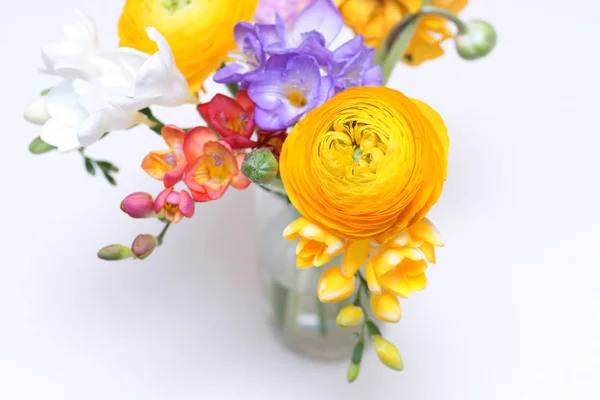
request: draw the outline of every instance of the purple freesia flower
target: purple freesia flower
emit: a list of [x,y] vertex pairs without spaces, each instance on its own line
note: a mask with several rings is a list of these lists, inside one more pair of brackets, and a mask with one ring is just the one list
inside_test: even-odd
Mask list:
[[241,22],[236,25],[234,29],[234,36],[240,50],[235,52],[230,52],[229,56],[237,61],[226,66],[218,71],[215,75],[214,80],[219,83],[231,83],[244,82],[247,87],[247,83],[252,81],[264,69],[266,57],[262,44],[253,25],[245,22]]
[[295,123],[307,112],[323,103],[333,95],[333,79],[327,76],[321,77],[319,64],[314,57],[305,55],[286,55],[274,56],[268,61],[265,72],[248,87],[248,95],[257,105],[254,116],[256,124],[263,130],[272,130],[284,129]]
[[354,86],[378,86],[382,84],[382,75],[380,65],[373,65],[375,49],[363,45],[363,35],[359,35],[347,42],[334,51],[332,59],[329,63],[328,72],[333,77],[336,93]]

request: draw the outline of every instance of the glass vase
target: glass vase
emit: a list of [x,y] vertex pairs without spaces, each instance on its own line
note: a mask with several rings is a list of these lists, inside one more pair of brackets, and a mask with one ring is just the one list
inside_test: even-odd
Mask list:
[[296,250],[297,241],[288,241],[283,238],[282,233],[286,226],[300,216],[296,209],[285,200],[267,192],[262,191],[257,193],[257,230],[258,260],[267,308],[268,317],[275,333],[282,343],[295,352],[312,358],[330,361],[348,359],[351,355],[355,343],[352,335],[358,328],[339,328],[335,320],[340,309],[351,302],[352,296],[346,301],[330,304],[321,303],[317,296],[317,286],[320,274],[326,269],[339,264],[341,260],[337,258],[323,267],[298,269],[296,265]]

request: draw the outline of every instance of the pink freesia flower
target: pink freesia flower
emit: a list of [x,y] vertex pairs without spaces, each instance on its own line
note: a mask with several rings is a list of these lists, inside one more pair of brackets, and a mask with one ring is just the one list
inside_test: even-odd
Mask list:
[[155,201],[154,209],[157,214],[164,210],[165,219],[166,219],[172,223],[177,223],[184,217],[190,218],[194,215],[195,207],[194,201],[188,192],[184,190],[177,192],[172,187],[164,190],[158,195]]
[[254,18],[258,23],[271,24],[275,23],[275,17],[277,13],[287,24],[292,22],[301,11],[315,2],[317,0],[259,0],[259,2]]

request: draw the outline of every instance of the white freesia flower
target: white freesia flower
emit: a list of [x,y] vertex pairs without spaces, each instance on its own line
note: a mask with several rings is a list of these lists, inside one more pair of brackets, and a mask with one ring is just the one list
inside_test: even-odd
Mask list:
[[[150,39],[158,45],[158,51],[153,55],[139,68],[134,87],[130,96],[117,100],[113,103],[124,109],[137,110],[153,105],[172,106],[196,102],[197,98],[191,93],[186,79],[176,66],[174,57],[167,41],[155,28],[151,27],[145,29]],[[133,49],[121,48],[119,53],[124,57],[130,55]]]
[[49,44],[42,49],[42,58],[45,67],[42,72],[52,75],[60,76],[66,79],[74,78],[91,79],[99,74],[99,70],[97,64],[97,57],[99,52],[97,34],[95,26],[91,20],[81,12],[77,11],[79,21],[73,24],[69,24],[63,25],[64,38],[61,42]]
[[65,78],[42,100],[49,119],[44,123],[41,136],[42,140],[57,147],[59,151],[70,151],[83,146],[89,146],[110,131],[126,129],[138,124],[151,122],[138,111],[152,105],[175,106],[198,100],[190,91],[186,80],[176,66],[172,52],[166,40],[155,28],[147,28],[148,37],[157,43],[158,51],[152,56],[131,48],[121,48],[117,52],[103,53],[98,50],[95,26],[81,14],[82,22],[64,27],[66,38],[59,43],[45,46],[42,57],[46,68],[44,72]]

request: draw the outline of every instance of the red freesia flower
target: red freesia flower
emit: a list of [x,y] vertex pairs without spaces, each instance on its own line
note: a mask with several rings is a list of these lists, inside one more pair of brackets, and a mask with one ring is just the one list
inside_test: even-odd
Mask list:
[[255,129],[254,114],[255,105],[248,96],[246,90],[239,90],[235,99],[231,98],[221,94],[216,94],[210,102],[197,105],[198,110],[202,116],[213,129],[221,136],[223,141],[227,143],[233,149],[253,148],[257,143],[251,139]]
[[282,146],[287,136],[286,130],[268,131],[259,130],[258,135],[258,139],[257,143],[254,147],[261,148],[266,148],[270,150],[278,160],[280,155]]

